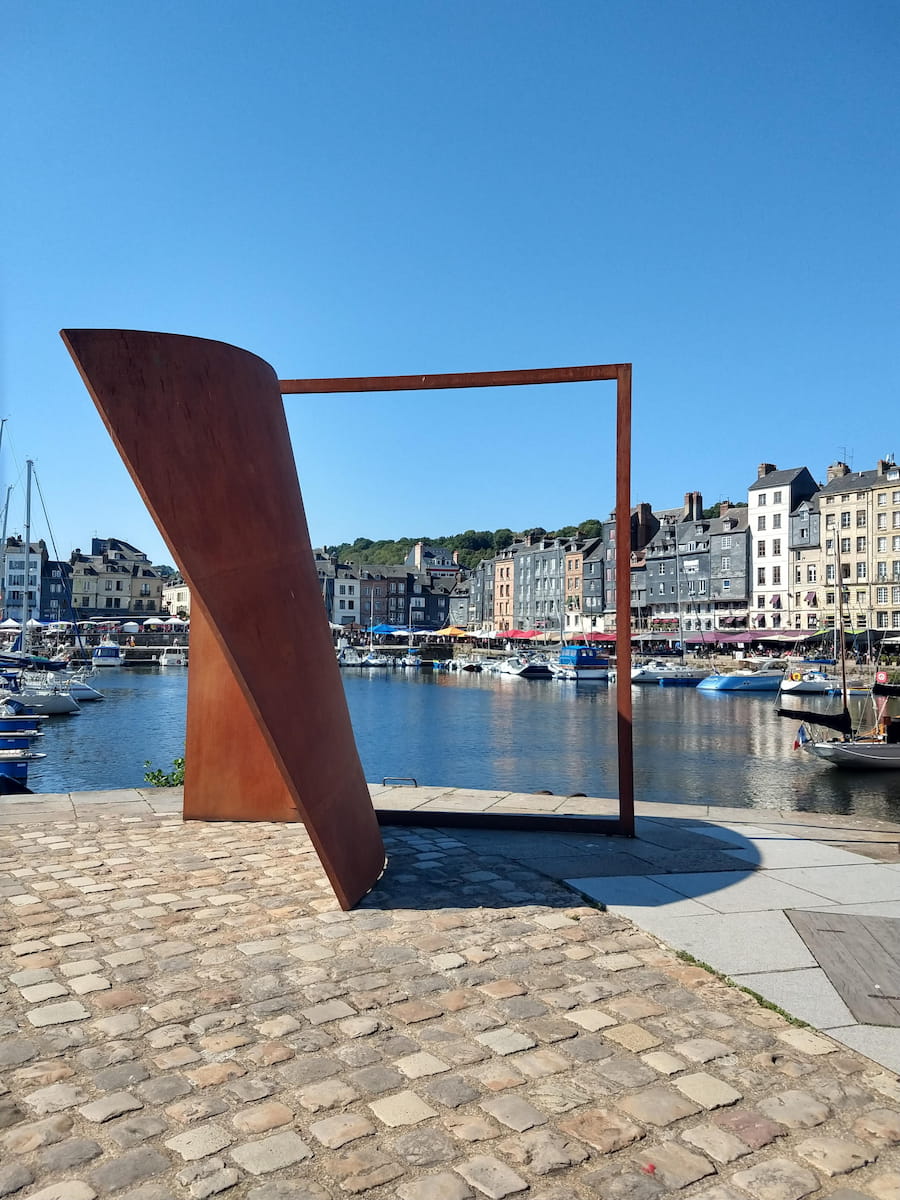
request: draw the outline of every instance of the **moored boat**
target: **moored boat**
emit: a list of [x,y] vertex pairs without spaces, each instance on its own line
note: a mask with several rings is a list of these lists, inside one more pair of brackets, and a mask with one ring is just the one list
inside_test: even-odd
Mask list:
[[33,682],[25,680],[22,672],[12,671],[0,672],[0,703],[20,705],[22,711],[28,710],[36,714],[49,715],[77,714],[81,711],[79,704],[69,690],[64,681],[58,683],[53,676],[53,683]]
[[[15,748],[0,748],[0,777],[6,777],[21,785],[26,784],[29,763],[46,758],[46,753],[31,750],[29,746]],[[0,786],[0,794],[5,790]]]
[[887,742],[884,736],[875,736],[869,739],[856,737],[846,740],[814,740],[804,743],[803,748],[822,760],[838,767],[861,769],[900,769],[900,741],[893,743]]
[[709,673],[706,668],[690,666],[680,661],[651,660],[645,663],[636,665],[632,668],[631,677],[631,683],[651,683],[678,682],[685,685],[697,684]]
[[[794,749],[802,749],[830,765],[855,769],[900,769],[900,718],[893,718],[888,711],[894,693],[887,671],[877,671],[872,688],[867,691],[868,700],[862,704],[854,724],[848,701],[850,689],[846,673],[845,648],[841,637],[840,659],[842,706],[840,713],[822,713],[777,707],[777,715],[801,721],[794,743]],[[838,588],[835,629],[843,630],[843,588]],[[839,543],[835,543],[836,577],[842,576]],[[828,737],[821,733],[822,728],[838,735]]]
[[499,673],[525,678],[549,678],[551,674],[550,663],[545,659],[527,656],[513,656],[501,662]]
[[783,670],[766,670],[740,669],[732,672],[714,672],[699,681],[697,690],[708,691],[777,692],[783,680]]
[[91,656],[92,665],[97,668],[121,667],[125,662],[125,654],[121,646],[111,639],[106,638],[102,640],[100,644],[93,648]]
[[609,658],[598,649],[588,646],[563,647],[556,660],[551,660],[549,667],[554,677],[560,680],[591,681],[591,680],[603,682],[609,679]]

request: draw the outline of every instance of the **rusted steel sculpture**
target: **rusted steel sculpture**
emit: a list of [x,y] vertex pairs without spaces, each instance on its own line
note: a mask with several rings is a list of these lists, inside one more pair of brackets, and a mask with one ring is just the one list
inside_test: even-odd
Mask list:
[[373,886],[384,865],[383,843],[356,748],[317,577],[277,376],[264,360],[232,346],[196,338],[140,332],[67,330],[61,334],[129,471],[192,591],[192,620],[185,761],[184,814],[186,819],[303,821],[341,905],[350,908]]
[[[278,381],[270,365],[248,352],[223,343],[176,335],[116,330],[65,330],[61,334],[116,446],[192,591],[192,621],[185,759],[184,819],[303,821],[342,908],[350,908],[374,885],[385,863],[378,822],[569,827],[634,836],[631,688],[618,688],[619,820],[553,816],[374,812],[360,764],[322,602],[281,395],[502,386],[613,380],[617,383],[616,569],[618,581],[630,581],[630,480],[631,364],[453,375]],[[617,664],[620,680],[630,677],[630,585],[617,588]]]

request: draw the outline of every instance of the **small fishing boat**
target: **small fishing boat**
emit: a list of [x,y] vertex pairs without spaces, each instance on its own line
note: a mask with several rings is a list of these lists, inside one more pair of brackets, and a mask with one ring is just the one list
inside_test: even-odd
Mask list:
[[92,665],[97,668],[122,667],[125,663],[125,653],[121,646],[112,639],[105,638],[92,650],[91,657]]

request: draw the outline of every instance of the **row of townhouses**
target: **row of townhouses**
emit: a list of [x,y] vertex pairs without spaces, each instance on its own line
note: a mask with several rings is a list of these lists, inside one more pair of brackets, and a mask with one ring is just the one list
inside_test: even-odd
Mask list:
[[22,537],[8,537],[4,546],[1,572],[4,619],[50,621],[71,620],[74,609],[76,619],[146,617],[165,611],[163,599],[164,579],[144,553],[120,539],[92,539],[90,555],[75,549],[69,561],[51,560],[45,541],[32,542],[27,551]]
[[[854,472],[843,462],[828,467],[826,483],[818,485],[806,466],[784,470],[762,463],[744,504],[720,503],[718,517],[704,518],[701,493],[687,493],[682,509],[654,511],[645,502],[632,509],[629,534],[631,555],[630,588],[633,629],[651,632],[817,631],[834,627],[839,605],[847,628],[900,631],[900,468],[887,458],[870,471]],[[613,519],[603,523],[600,538],[570,540],[526,537],[479,566],[456,586],[449,614],[452,621],[472,629],[546,629],[573,633],[615,630],[617,525]]]
[[368,627],[384,624],[407,627],[438,628],[447,625],[451,598],[463,572],[454,553],[443,548],[430,546],[420,542],[413,547],[402,565],[343,564],[324,550],[314,550],[315,564],[326,610],[333,625],[345,627]]
[[[816,631],[833,628],[840,608],[847,628],[900,632],[900,467],[884,458],[873,469],[855,472],[839,461],[828,468],[825,484],[818,484],[806,466],[782,470],[763,462],[742,503],[721,502],[716,517],[704,517],[701,492],[687,492],[681,508],[656,510],[640,502],[630,514],[630,592],[633,629],[650,633]],[[313,553],[324,606],[334,626],[363,628],[379,624],[431,628],[451,624],[474,631],[524,629],[573,634],[615,630],[617,522],[611,517],[593,539],[525,536],[467,572],[448,549],[417,543],[400,565],[347,564],[322,549]],[[190,592],[179,576],[165,581],[143,553],[118,539],[93,539],[90,556],[76,549],[68,563],[49,560],[44,542],[33,544],[27,557],[21,539],[7,538],[2,565],[4,616],[21,620],[23,612],[44,621],[69,618],[73,604],[77,616],[141,617],[161,611],[190,614]]]

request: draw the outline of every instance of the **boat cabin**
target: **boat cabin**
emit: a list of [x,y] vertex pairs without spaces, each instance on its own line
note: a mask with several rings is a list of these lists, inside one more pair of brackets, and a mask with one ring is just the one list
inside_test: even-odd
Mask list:
[[589,646],[574,646],[563,648],[559,654],[559,666],[582,667],[590,666],[599,667],[609,667],[609,657],[597,648]]

